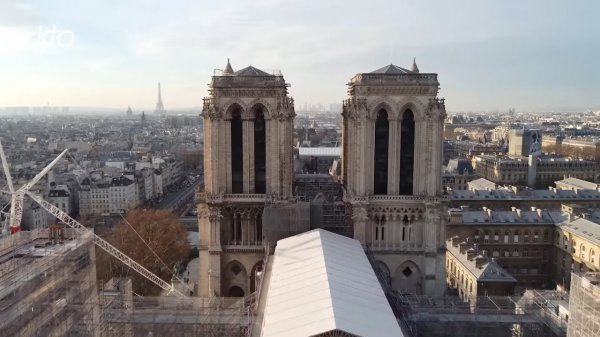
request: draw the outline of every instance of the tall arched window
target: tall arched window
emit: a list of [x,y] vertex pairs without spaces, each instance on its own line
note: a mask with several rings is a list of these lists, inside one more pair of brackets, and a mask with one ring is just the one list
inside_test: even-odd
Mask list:
[[382,109],[378,112],[375,124],[375,140],[374,163],[374,194],[387,194],[388,170],[388,156],[389,134],[389,126],[388,115],[386,111]]
[[258,242],[262,242],[262,214],[258,214],[255,221],[256,225],[256,241]]
[[232,241],[232,244],[238,244],[242,239],[242,218],[240,213],[231,213],[231,222],[230,241]]
[[401,195],[412,195],[413,191],[414,152],[414,137],[415,135],[414,131],[415,127],[414,116],[411,110],[405,110],[401,123],[401,139],[400,162],[400,182],[399,191]]
[[375,227],[375,241],[379,241],[380,242],[385,240],[385,224],[386,220],[385,216],[380,217],[382,218],[377,217],[377,220],[376,218],[377,223]]
[[265,130],[265,119],[262,110],[257,110],[256,112],[254,124],[254,160],[255,182],[254,189],[255,193],[266,193],[266,153]]
[[232,182],[232,193],[243,193],[243,138],[241,110],[237,109],[232,112],[231,127],[231,160]]

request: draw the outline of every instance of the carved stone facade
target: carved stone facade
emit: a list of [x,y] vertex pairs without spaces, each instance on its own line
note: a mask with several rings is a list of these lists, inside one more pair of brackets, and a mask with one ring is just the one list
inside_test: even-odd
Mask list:
[[442,157],[443,123],[446,116],[444,99],[437,99],[438,87],[437,74],[419,73],[416,65],[410,70],[391,65],[369,73],[358,74],[351,79],[348,91],[349,97],[343,104],[343,125],[342,178],[346,191],[345,200],[351,209],[354,232],[354,237],[371,248],[382,272],[387,275],[392,287],[400,292],[433,295],[441,295],[445,288],[444,266],[445,238],[445,201],[442,196],[441,173]]
[[212,77],[209,91],[211,96],[204,99],[203,113],[204,121],[204,154],[205,190],[197,195],[200,245],[199,296],[244,296],[254,291],[254,275],[262,269],[262,261],[265,255],[264,233],[262,223],[262,216],[265,204],[288,204],[292,196],[293,162],[293,120],[295,115],[293,101],[287,94],[287,86],[281,74],[270,74],[250,66],[234,73],[229,61],[224,71]]

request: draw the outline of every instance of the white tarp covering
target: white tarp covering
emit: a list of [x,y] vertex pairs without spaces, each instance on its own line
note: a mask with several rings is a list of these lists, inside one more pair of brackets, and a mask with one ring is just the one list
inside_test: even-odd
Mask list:
[[266,295],[266,305],[261,336],[265,337],[276,336],[311,336],[335,330],[343,331],[358,336],[396,337],[403,336],[401,330],[372,268],[359,242],[321,229],[317,229],[278,241],[273,260],[272,274]]
[[341,147],[298,147],[300,157],[309,157],[311,156],[318,157],[322,156],[327,157],[340,157],[341,153]]

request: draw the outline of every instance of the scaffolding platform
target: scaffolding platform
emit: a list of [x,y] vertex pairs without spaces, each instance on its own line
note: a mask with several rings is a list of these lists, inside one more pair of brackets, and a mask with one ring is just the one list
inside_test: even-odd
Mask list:
[[0,330],[3,336],[94,336],[94,330],[99,322],[98,318],[95,261],[92,232],[81,234],[65,228],[58,237],[47,230],[22,231],[0,239]]

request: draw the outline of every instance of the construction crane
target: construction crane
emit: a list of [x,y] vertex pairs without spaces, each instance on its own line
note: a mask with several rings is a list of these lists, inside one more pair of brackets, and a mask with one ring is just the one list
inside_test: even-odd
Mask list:
[[187,297],[173,286],[142,266],[102,238],[93,233],[93,231],[84,226],[72,218],[65,212],[59,208],[48,202],[41,197],[29,191],[43,176],[49,172],[52,168],[68,151],[65,150],[47,166],[30,181],[16,191],[14,189],[7,162],[1,143],[0,144],[0,157],[11,197],[11,208],[9,221],[11,234],[19,231],[22,216],[24,196],[27,195],[52,215],[80,234],[92,234],[96,245],[126,265],[170,294],[180,297]]
[[[9,221],[10,231],[11,234],[19,231],[23,212],[24,198],[25,193],[39,181],[44,176],[50,171],[53,167],[68,151],[67,148],[31,180],[15,191],[5,155],[3,149],[1,142],[0,144],[0,155],[4,172],[11,197],[11,205]],[[6,228],[3,228],[3,234],[6,234]]]
[[[155,284],[168,292],[180,297],[187,297],[183,294],[175,289],[173,285],[168,283],[132,259],[102,238],[97,235],[92,233],[94,236],[94,243],[105,251]],[[80,234],[91,233],[90,229],[84,226],[72,218],[66,213],[59,208],[41,198],[41,197],[31,192],[27,191],[26,194],[43,208],[55,217]]]

